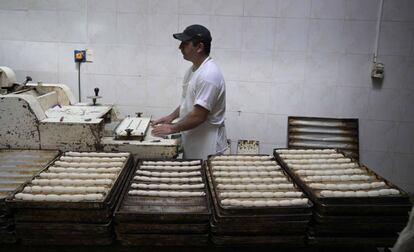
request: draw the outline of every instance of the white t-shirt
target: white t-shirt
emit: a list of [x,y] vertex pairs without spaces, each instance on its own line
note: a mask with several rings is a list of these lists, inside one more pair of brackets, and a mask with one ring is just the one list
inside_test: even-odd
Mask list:
[[209,56],[199,67],[196,71],[192,72],[192,67],[189,68],[184,77],[183,88],[180,110],[180,118],[182,118],[190,112],[195,104],[209,110],[207,123],[218,127],[218,132],[216,152],[217,153],[224,151],[227,147],[226,134],[224,126],[226,98],[225,89],[225,82],[222,74],[220,70],[213,60]]

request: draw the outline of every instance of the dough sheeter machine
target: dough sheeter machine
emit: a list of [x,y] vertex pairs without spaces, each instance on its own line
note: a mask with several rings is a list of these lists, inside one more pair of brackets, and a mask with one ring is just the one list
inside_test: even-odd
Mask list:
[[65,84],[51,84],[30,82],[31,78],[27,77],[26,82],[22,84],[17,83],[14,72],[9,67],[0,67],[0,120],[2,127],[0,127],[0,149],[56,149],[64,151],[119,151],[132,153],[135,158],[172,158],[178,155],[179,140],[175,139],[167,139],[150,136],[150,117],[142,117],[138,112],[136,117],[127,117],[123,119],[118,119],[113,105],[102,105],[96,103],[96,99],[101,97],[98,94],[99,90],[95,89],[95,96],[91,96],[93,103],[78,103],[70,89]]

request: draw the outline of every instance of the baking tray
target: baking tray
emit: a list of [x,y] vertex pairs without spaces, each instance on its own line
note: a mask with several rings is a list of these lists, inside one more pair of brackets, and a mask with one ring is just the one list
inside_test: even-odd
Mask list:
[[[264,213],[259,215],[257,214],[250,214],[246,213],[238,214],[230,214],[222,213],[217,201],[215,193],[211,190],[210,195],[212,199],[211,201],[214,208],[213,214],[212,216],[214,221],[221,223],[230,225],[239,222],[248,225],[252,224],[253,225],[259,221],[264,223],[274,221],[308,221],[311,219],[312,213],[311,211],[304,213],[294,213],[290,214],[288,213],[280,214]],[[213,187],[212,183],[210,173],[211,172],[207,171],[207,175],[210,189]]]
[[211,234],[211,241],[215,246],[224,247],[230,246],[245,247],[245,246],[250,247],[254,247],[261,246],[270,247],[277,246],[278,248],[283,247],[302,247],[306,246],[306,236],[289,236],[267,235],[256,235],[252,236],[248,235],[241,236],[233,236],[217,235]]
[[411,209],[412,208],[411,204],[383,204],[379,205],[367,204],[330,204],[330,205],[315,203],[314,206],[314,211],[322,215],[327,216],[332,215],[336,216],[341,215],[376,216],[388,216],[397,215],[406,216]]
[[[122,197],[116,208],[114,216],[116,223],[133,222],[146,223],[150,222],[163,223],[207,223],[211,214],[210,209],[210,204],[208,195],[207,184],[203,167],[201,168],[202,180],[205,185],[204,190],[207,196],[199,197],[169,197],[133,196],[127,194],[132,183],[136,170],[138,170],[143,161],[159,161],[152,159],[150,160],[140,160],[131,176],[126,184],[127,188],[123,193]],[[182,161],[193,161],[196,159],[189,159],[187,160],[179,160]],[[176,160],[161,160],[164,161],[178,161]]]
[[370,247],[374,248],[383,247],[392,247],[395,243],[399,235],[396,234],[392,236],[378,237],[366,237],[360,236],[356,237],[350,236],[314,236],[312,235],[308,236],[308,244],[312,246],[321,247],[336,247],[334,248],[340,247],[345,248],[353,247],[357,248]]
[[17,237],[16,236],[15,231],[0,231],[0,244],[5,243],[15,243],[17,241]]
[[[375,176],[379,181],[383,181],[391,188],[399,190],[403,194],[400,196],[392,196],[370,197],[318,197],[318,190],[311,189],[292,169],[290,169],[286,162],[282,159],[276,151],[284,149],[286,148],[280,148],[278,149],[274,149],[273,153],[277,161],[280,165],[294,180],[306,193],[312,201],[316,204],[334,205],[349,204],[361,205],[362,204],[366,205],[371,204],[375,205],[378,204],[410,204],[410,202],[408,194],[399,188],[377,174],[371,170],[367,167],[360,164],[357,160],[351,159],[351,161],[359,164],[359,166],[367,171],[369,175]],[[337,153],[342,153],[340,152],[337,151]]]
[[349,156],[359,159],[359,133],[358,118],[333,118],[311,117],[306,117],[288,116],[288,147],[293,148],[304,149],[315,148],[319,149],[324,148],[339,148]]
[[[219,208],[214,192],[210,193],[210,194],[214,208],[212,217],[210,222],[211,232],[217,235],[243,235],[251,234],[255,235],[262,234],[262,235],[269,234],[281,234],[285,235],[290,234],[305,234],[312,215],[311,211],[306,214],[286,214],[274,215],[266,213],[267,214],[235,215],[220,215]],[[208,178],[210,190],[212,186],[211,179]],[[210,176],[209,171],[207,171],[207,176]]]
[[[270,207],[232,207],[222,206],[218,200],[216,188],[217,184],[211,175],[211,168],[209,162],[207,162],[207,176],[210,189],[213,203],[216,209],[216,213],[218,217],[229,215],[237,215],[241,216],[248,215],[264,215],[268,214],[270,216],[279,215],[302,214],[307,214],[311,213],[313,204],[309,199],[307,206],[303,207],[288,206]],[[296,184],[290,180],[289,176],[285,174],[289,181],[293,183],[296,187]]]
[[0,213],[9,213],[10,211],[6,204],[6,200],[12,197],[20,187],[23,184],[32,180],[34,176],[57,159],[60,155],[60,151],[54,150],[16,150],[2,149],[0,152],[0,186],[7,186],[10,190],[3,189],[0,195]]
[[200,246],[207,246],[209,243],[209,234],[185,234],[179,235],[181,234],[123,234],[119,236],[117,232],[117,236],[120,243],[125,246]]
[[1,222],[0,223],[0,231],[9,230],[11,229],[12,231],[14,228],[14,221],[12,217],[8,218],[8,219]]
[[408,214],[404,215],[392,215],[386,216],[382,215],[376,216],[377,215],[361,216],[356,215],[354,216],[347,215],[333,216],[322,215],[318,212],[314,212],[313,216],[313,220],[317,223],[324,224],[337,224],[341,223],[346,224],[350,222],[356,222],[370,224],[374,224],[382,222],[395,223],[407,223],[408,221]]
[[259,221],[254,224],[248,223],[243,224],[242,222],[230,224],[225,224],[212,220],[210,223],[211,231],[213,234],[220,235],[276,235],[274,234],[283,235],[296,235],[300,234],[305,235],[307,230],[309,221],[287,221],[283,222],[281,221],[263,222],[259,222]]
[[[111,189],[105,197],[103,201],[75,202],[41,202],[17,200],[15,198],[7,199],[6,204],[16,213],[14,214],[16,222],[74,222],[107,223],[111,217],[115,206],[119,198],[119,196],[128,173],[133,165],[133,159],[130,155],[126,161],[122,170],[118,176]],[[16,193],[21,192],[25,186],[31,182],[27,182],[20,186]],[[48,167],[44,169],[45,171]]]
[[193,234],[202,233],[204,234],[209,232],[209,223],[149,223],[151,222],[145,223],[139,223],[134,222],[130,223],[119,223],[116,227],[117,232],[123,235],[126,234],[163,234],[167,233],[172,234]]
[[333,224],[316,224],[311,226],[315,235],[320,236],[351,235],[353,236],[358,235],[370,237],[381,235],[392,235],[402,231],[406,224],[407,223],[392,223],[384,222],[386,223],[369,224],[363,223],[354,222],[346,224],[341,223]]
[[36,223],[16,223],[16,232],[19,238],[22,237],[48,237],[52,235],[65,237],[65,235],[72,236],[77,236],[75,235],[83,236],[83,235],[87,236],[91,234],[98,236],[107,236],[113,234],[113,227],[112,221],[104,224],[96,224],[74,223],[46,223],[42,222]]
[[102,246],[111,245],[115,240],[113,236],[103,237],[91,236],[87,236],[84,235],[80,236],[57,236],[49,237],[33,238],[29,237],[20,239],[21,243],[26,246],[45,246],[46,243],[48,247],[49,246]]

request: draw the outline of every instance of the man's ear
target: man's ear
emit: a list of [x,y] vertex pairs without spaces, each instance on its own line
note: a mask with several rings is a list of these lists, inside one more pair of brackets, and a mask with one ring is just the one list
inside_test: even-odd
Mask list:
[[201,42],[197,45],[197,51],[196,49],[197,53],[200,53],[204,51],[204,44],[205,43]]

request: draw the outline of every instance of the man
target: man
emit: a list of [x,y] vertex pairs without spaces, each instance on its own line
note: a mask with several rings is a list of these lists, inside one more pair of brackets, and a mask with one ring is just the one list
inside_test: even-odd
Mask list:
[[[184,158],[206,159],[209,154],[219,154],[225,151],[227,147],[226,134],[224,125],[225,107],[226,102],[225,97],[225,82],[222,73],[214,62],[209,56],[210,52],[212,38],[208,29],[201,25],[191,25],[185,29],[182,33],[173,34],[174,38],[181,41],[179,48],[183,54],[183,58],[193,63],[186,73],[184,79],[181,103],[172,113],[153,122],[153,127],[152,134],[155,136],[163,136],[174,133],[181,132],[182,136],[182,143],[184,151]],[[175,118],[179,118],[178,122],[172,123]]]
[[408,222],[408,223],[404,229],[403,229],[399,235],[398,239],[394,245],[393,249],[391,250],[394,252],[410,252],[414,251],[414,205],[411,211],[410,216]]

